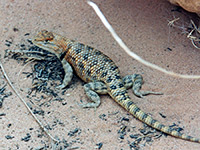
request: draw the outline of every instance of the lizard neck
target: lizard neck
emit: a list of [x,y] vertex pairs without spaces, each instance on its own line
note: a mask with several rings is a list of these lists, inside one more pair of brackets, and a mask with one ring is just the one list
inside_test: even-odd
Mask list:
[[62,51],[58,54],[57,53],[57,57],[62,61],[65,57],[65,60],[71,48],[73,43],[74,43],[74,41],[69,39],[63,39],[64,42],[60,42],[59,45],[61,45],[61,47]]

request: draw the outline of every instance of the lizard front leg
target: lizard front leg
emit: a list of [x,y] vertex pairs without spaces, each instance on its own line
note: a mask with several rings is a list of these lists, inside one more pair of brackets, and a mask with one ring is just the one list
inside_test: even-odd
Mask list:
[[73,70],[70,64],[69,64],[64,58],[61,62],[63,66],[65,74],[64,78],[61,85],[60,85],[55,88],[60,89],[65,88],[70,82],[72,79],[73,74]]
[[146,91],[140,91],[143,83],[143,79],[141,75],[139,74],[134,74],[132,75],[128,75],[123,78],[123,80],[124,84],[127,89],[132,87],[132,90],[135,95],[142,98],[142,97],[150,94],[160,95],[164,94],[160,92]]
[[100,104],[100,98],[98,94],[106,94],[108,93],[106,85],[102,82],[98,81],[94,82],[91,82],[84,85],[84,89],[87,96],[92,102],[93,103],[81,104],[79,105],[82,106],[84,108],[95,108],[99,106]]

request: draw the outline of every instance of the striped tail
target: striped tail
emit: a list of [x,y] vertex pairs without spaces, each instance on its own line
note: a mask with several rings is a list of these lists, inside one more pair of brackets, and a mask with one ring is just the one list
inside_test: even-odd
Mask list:
[[182,139],[189,141],[196,142],[196,143],[200,143],[200,139],[196,138],[183,134],[168,126],[166,126],[162,124],[156,120],[154,119],[149,115],[145,113],[137,106],[133,103],[129,97],[125,88],[123,86],[123,88],[112,90],[111,90],[110,94],[113,99],[124,108],[129,112],[136,118],[148,125],[152,127],[169,135]]

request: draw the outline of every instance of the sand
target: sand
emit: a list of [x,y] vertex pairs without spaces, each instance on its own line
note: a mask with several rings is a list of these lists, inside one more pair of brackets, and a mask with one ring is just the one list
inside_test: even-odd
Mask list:
[[[199,113],[200,107],[200,84],[199,80],[174,78],[147,67],[141,64],[129,56],[122,50],[103,25],[91,7],[87,5],[86,1],[64,0],[52,1],[0,0],[0,45],[1,49],[0,52],[3,64],[8,75],[13,84],[27,103],[33,107],[33,110],[41,110],[36,115],[41,122],[48,128],[53,137],[57,137],[62,141],[57,148],[76,149],[92,150],[100,147],[104,150],[125,150],[130,149],[130,144],[134,142],[134,138],[129,137],[132,134],[140,134],[139,129],[143,127],[143,124],[130,115],[108,96],[101,96],[102,103],[96,110],[92,109],[82,109],[78,104],[80,101],[87,102],[87,98],[83,89],[83,82],[75,78],[76,81],[69,86],[64,93],[55,90],[63,100],[52,100],[54,97],[43,94],[43,99],[38,100],[39,96],[33,97],[27,97],[27,90],[32,87],[31,83],[31,79],[21,72],[30,72],[33,67],[34,63],[30,63],[24,66],[22,62],[4,56],[6,49],[19,49],[21,44],[29,45],[27,40],[34,36],[39,30],[44,29],[58,33],[64,36],[78,41],[87,44],[100,50],[110,57],[119,66],[122,76],[129,74],[139,73],[143,75],[145,83],[142,90],[149,90],[163,92],[165,95],[151,95],[141,99],[134,96],[129,89],[130,95],[136,104],[142,109],[151,114],[154,118],[167,125],[172,125],[175,123],[178,127],[183,128],[183,132],[196,137],[200,137],[200,117]],[[118,34],[131,50],[146,60],[169,70],[179,73],[200,75],[199,69],[200,65],[199,61],[200,51],[193,46],[187,36],[185,28],[189,27],[190,19],[198,21],[197,16],[174,6],[164,0],[131,0],[111,0],[107,1],[99,0],[94,0],[99,6],[102,11]],[[0,108],[0,127],[0,149],[5,150],[24,149],[52,149],[51,142],[10,87],[7,84],[5,92],[12,92],[12,95],[4,99],[2,108]],[[155,137],[151,143],[140,142],[139,149],[148,150],[196,150],[200,149],[200,144],[190,142],[167,136],[163,136],[155,140]],[[176,18],[180,18],[175,24],[180,27],[173,28],[168,26],[168,21]],[[2,73],[0,73],[0,87],[6,83]],[[120,136],[119,130],[126,126],[124,138]],[[6,41],[7,40],[11,42],[10,47]],[[42,102],[46,104],[41,106]]]

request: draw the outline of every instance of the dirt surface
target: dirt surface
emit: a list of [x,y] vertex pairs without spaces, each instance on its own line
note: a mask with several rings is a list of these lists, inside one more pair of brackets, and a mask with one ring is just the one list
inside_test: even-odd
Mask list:
[[[133,143],[138,141],[137,136],[143,136],[142,132],[143,124],[131,116],[108,96],[101,96],[102,102],[98,109],[82,109],[77,103],[86,102],[87,98],[84,93],[82,81],[75,76],[72,83],[66,90],[59,91],[54,88],[54,81],[47,82],[48,92],[29,92],[32,86],[32,81],[35,64],[41,64],[34,61],[24,65],[23,61],[13,59],[4,56],[6,49],[27,49],[31,46],[28,40],[40,30],[45,29],[55,32],[67,37],[92,46],[100,50],[109,56],[119,66],[122,76],[129,74],[138,73],[143,75],[145,82],[143,89],[162,92],[165,94],[160,96],[151,95],[141,99],[136,97],[129,91],[132,98],[137,105],[142,109],[151,114],[154,118],[167,125],[175,125],[185,133],[196,137],[200,137],[200,117],[199,113],[200,107],[200,84],[199,80],[180,79],[171,77],[147,67],[134,60],[123,51],[110,35],[92,9],[85,1],[65,0],[52,1],[0,0],[0,45],[1,49],[0,52],[2,61],[9,78],[31,109],[52,135],[62,141],[57,145],[56,149],[85,149],[90,150],[94,149],[113,150],[141,149],[144,150],[196,150],[200,149],[200,144],[190,142],[178,139],[170,136],[152,137],[143,139],[137,144]],[[195,48],[187,37],[187,29],[189,29],[190,19],[198,23],[197,16],[187,12],[178,7],[172,5],[168,2],[164,0],[116,0],[111,0],[107,1],[99,0],[95,0],[102,11],[120,36],[130,49],[145,59],[162,67],[178,73],[200,75],[199,50]],[[5,150],[27,149],[40,150],[52,148],[52,143],[33,118],[23,104],[8,85],[4,87],[7,82],[0,71],[0,88],[6,88],[0,92],[0,96],[4,98],[2,106],[0,109],[0,149]],[[173,28],[168,26],[168,21],[176,18],[180,18],[176,23],[179,27]],[[8,93],[12,91],[12,95],[5,97]]]

